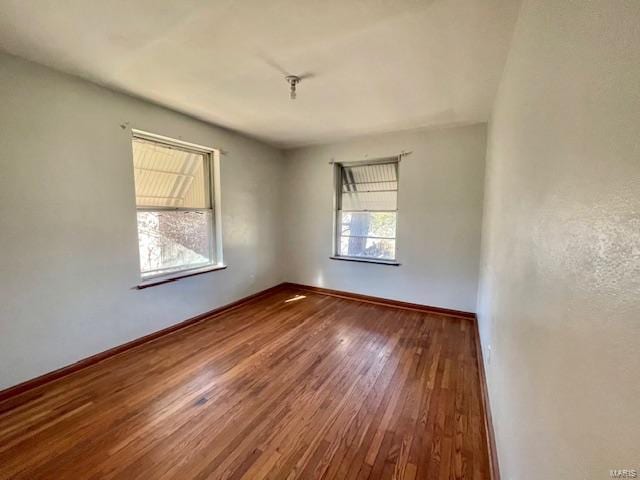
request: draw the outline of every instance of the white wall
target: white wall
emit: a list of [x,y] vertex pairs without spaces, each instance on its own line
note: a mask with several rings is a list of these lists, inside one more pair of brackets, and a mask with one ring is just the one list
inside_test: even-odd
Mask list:
[[[416,130],[359,138],[344,142],[303,148],[286,152],[287,172],[285,179],[285,226],[283,242],[287,243],[286,276],[288,281],[466,311],[475,311],[479,262],[486,131],[484,124],[456,128]],[[414,152],[401,161],[398,206],[398,259],[403,264],[399,267],[331,260],[334,183],[331,161],[354,161],[396,154],[403,150]]]
[[640,468],[640,135],[640,2],[616,0],[529,0],[523,6],[490,127],[479,316],[502,478],[506,480],[550,479],[591,480],[609,478],[609,469]]
[[[176,113],[0,53],[0,389],[34,377],[279,283],[283,278],[277,261],[281,215],[280,184],[284,167],[280,152],[257,142]],[[119,127],[126,122],[136,128],[226,150],[221,166],[224,254],[228,269],[142,290],[132,289],[139,281],[136,221],[130,130]]]

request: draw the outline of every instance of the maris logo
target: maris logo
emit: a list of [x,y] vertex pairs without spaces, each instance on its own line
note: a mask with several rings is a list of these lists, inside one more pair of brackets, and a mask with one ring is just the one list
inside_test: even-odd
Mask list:
[[621,479],[629,478],[633,479],[638,478],[638,470],[636,469],[613,469],[609,471],[611,479],[612,478],[623,478]]

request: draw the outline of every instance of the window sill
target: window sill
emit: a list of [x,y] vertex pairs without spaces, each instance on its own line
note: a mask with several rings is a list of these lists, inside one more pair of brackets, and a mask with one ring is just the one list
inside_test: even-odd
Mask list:
[[180,279],[203,274],[219,270],[223,270],[227,268],[227,266],[222,264],[218,264],[191,270],[187,270],[154,277],[148,279],[143,281],[134,288],[138,289],[142,289],[167,283],[173,282]]
[[395,266],[400,266],[401,264],[395,260],[387,260],[371,258],[345,257],[347,256],[330,256],[329,258],[333,260],[348,261],[352,262],[367,263],[378,264],[382,265]]

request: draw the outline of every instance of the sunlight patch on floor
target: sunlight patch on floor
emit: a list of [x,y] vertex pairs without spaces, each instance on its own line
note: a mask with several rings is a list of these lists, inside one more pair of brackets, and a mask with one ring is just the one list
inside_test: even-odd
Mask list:
[[287,303],[297,301],[306,298],[306,296],[304,295],[295,295],[295,296],[284,301],[286,302],[283,303]]

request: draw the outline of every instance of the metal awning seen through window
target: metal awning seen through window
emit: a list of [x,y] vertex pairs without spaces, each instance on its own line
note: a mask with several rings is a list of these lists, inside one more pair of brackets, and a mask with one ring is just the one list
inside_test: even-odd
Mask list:
[[342,174],[342,189],[341,210],[346,211],[395,211],[397,207],[397,193],[398,187],[397,162],[390,163],[374,164],[358,166],[343,167]]
[[156,207],[193,209],[210,208],[210,197],[208,193],[207,169],[204,154],[154,142],[141,138],[133,138],[133,152],[136,196],[136,204],[138,208],[152,208]]

